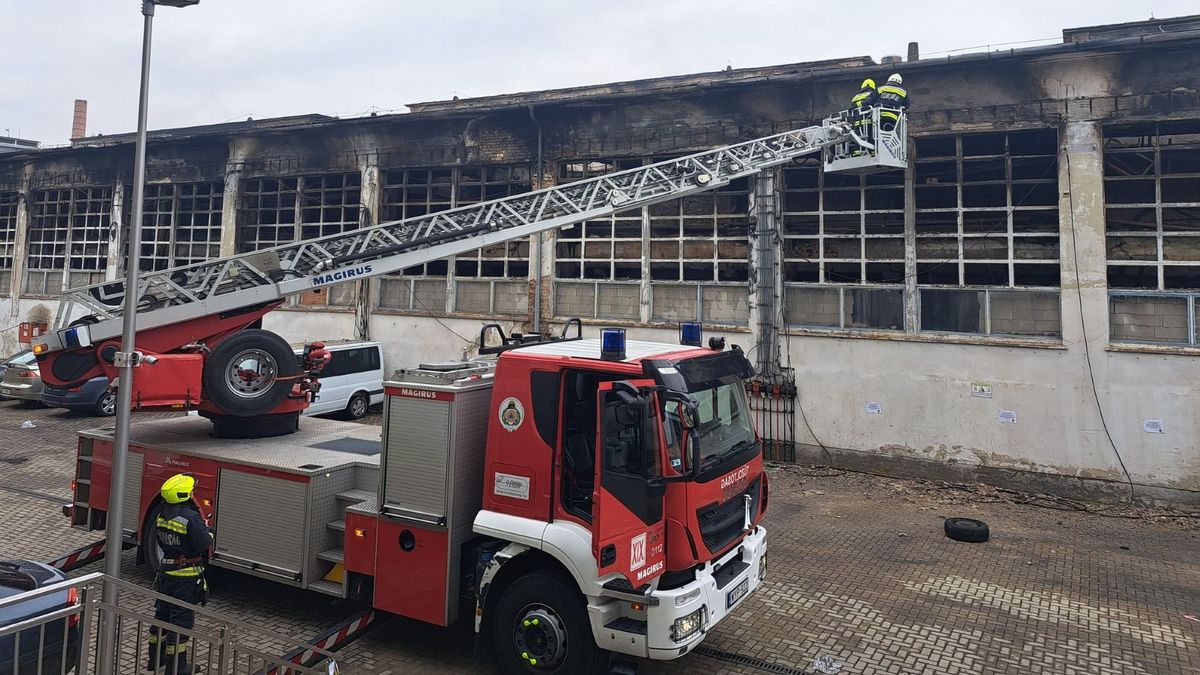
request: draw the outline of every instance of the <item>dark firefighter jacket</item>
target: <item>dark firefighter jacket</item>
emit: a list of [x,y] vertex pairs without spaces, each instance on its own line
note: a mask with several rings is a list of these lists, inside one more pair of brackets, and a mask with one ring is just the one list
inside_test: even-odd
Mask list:
[[907,90],[901,86],[893,84],[886,84],[879,88],[879,104],[882,109],[881,116],[897,119],[898,115],[894,111],[901,111],[909,106],[910,100]]
[[195,505],[191,501],[178,504],[165,506],[157,517],[156,524],[156,535],[163,554],[162,573],[177,577],[200,576],[204,573],[204,562],[212,540],[211,532]]

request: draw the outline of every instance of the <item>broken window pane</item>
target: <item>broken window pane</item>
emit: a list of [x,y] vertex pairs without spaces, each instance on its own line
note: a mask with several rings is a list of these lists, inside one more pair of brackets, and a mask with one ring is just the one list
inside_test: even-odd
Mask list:
[[935,137],[919,137],[915,139],[916,149],[916,153],[919,158],[938,157],[949,157],[953,158],[956,154],[956,136],[937,136]]
[[1142,289],[1159,289],[1158,272],[1158,267],[1154,265],[1144,265],[1138,266],[1109,264],[1108,269],[1108,287],[1113,288]]
[[903,289],[878,289],[846,288],[845,293],[846,327],[869,329],[892,330],[902,330],[904,321],[903,296]]
[[921,330],[926,331],[968,333],[982,333],[984,328],[984,291],[922,289],[920,293],[920,302]]

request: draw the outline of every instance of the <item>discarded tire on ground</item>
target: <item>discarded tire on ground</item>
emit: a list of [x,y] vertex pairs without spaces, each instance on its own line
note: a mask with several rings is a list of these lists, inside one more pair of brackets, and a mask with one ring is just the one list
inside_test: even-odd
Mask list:
[[988,541],[990,534],[987,524],[979,520],[967,518],[947,518],[944,522],[944,529],[945,535],[953,540],[972,543],[980,543]]

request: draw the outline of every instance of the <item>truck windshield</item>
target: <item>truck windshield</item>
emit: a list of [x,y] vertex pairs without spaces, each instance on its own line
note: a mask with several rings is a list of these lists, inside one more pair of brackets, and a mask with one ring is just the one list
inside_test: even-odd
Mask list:
[[[743,450],[756,439],[751,422],[750,413],[741,381],[731,377],[729,382],[692,393],[698,405],[699,419],[696,427],[688,435],[689,443],[699,443],[702,468],[726,455]],[[671,466],[678,471],[682,471],[686,461],[681,443],[683,432],[678,415],[678,403],[668,401],[665,405],[665,432]]]

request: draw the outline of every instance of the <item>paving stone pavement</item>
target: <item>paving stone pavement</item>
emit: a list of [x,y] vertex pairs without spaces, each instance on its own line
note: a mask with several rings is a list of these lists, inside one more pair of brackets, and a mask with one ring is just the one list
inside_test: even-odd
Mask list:
[[[842,674],[923,673],[989,675],[1001,673],[1132,674],[1200,673],[1200,623],[1184,617],[1200,610],[1200,524],[1124,519],[963,497],[953,498],[913,483],[859,475],[815,476],[796,467],[772,468],[771,504],[767,521],[771,565],[767,585],[706,637],[705,647],[773,664],[772,671],[694,654],[674,662],[642,664],[645,674],[813,672],[813,660],[824,654],[842,663]],[[102,537],[68,528],[58,508],[69,496],[76,430],[109,421],[3,401],[0,405],[0,558],[23,557],[46,560]],[[494,667],[471,658],[472,633],[467,623],[445,630],[397,618],[387,620],[341,653],[344,673],[495,673]],[[353,607],[323,596],[267,583],[224,570],[214,570],[211,607],[286,635],[307,638],[351,614]],[[976,517],[989,521],[994,537],[986,544],[962,544],[942,536],[944,516]],[[148,584],[149,576],[134,566],[132,552],[123,554],[127,579]],[[24,418],[34,420],[37,429],[18,429]],[[77,573],[100,570],[98,562]],[[266,641],[262,649],[283,648]]]

